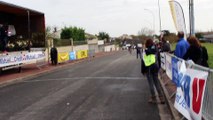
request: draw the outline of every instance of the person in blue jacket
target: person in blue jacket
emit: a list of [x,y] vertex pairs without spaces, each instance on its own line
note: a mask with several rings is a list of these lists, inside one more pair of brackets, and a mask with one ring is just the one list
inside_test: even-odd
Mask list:
[[174,50],[174,55],[180,58],[184,58],[183,57],[188,49],[189,48],[189,44],[184,38],[184,32],[180,31],[182,32],[178,32],[178,37],[179,39],[177,44],[176,45],[175,52]]

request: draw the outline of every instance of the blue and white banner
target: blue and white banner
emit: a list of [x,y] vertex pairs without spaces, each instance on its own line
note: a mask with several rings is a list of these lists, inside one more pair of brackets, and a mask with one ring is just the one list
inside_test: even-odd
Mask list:
[[72,52],[70,52],[69,55],[70,60],[76,60],[76,52],[74,51]]
[[185,69],[185,64],[182,63],[178,74],[178,83],[176,97],[175,104],[175,108],[188,119],[191,120],[201,120],[202,116],[202,111],[203,99],[205,90],[206,82],[208,76],[208,72],[201,71],[192,69]]
[[160,53],[161,63],[161,67],[164,71],[166,68],[166,60],[165,53]]
[[172,80],[178,87],[178,80],[179,82],[178,78],[178,74],[181,66],[181,62],[178,58],[174,57],[172,57]]
[[189,120],[191,120],[190,113],[189,115],[188,107],[185,100],[183,91],[180,84],[180,81],[183,80],[183,76],[186,72],[186,66],[184,60],[181,64],[179,72],[177,73],[179,77],[177,77],[177,88],[175,101],[174,106],[183,116]]
[[22,53],[12,54],[0,56],[0,67],[4,67],[17,64],[21,64],[35,61],[36,63],[36,60],[45,59],[45,53],[43,52],[30,52],[26,53]]
[[169,54],[165,54],[165,60],[166,58],[165,63],[166,73],[169,78],[172,79],[172,58]]

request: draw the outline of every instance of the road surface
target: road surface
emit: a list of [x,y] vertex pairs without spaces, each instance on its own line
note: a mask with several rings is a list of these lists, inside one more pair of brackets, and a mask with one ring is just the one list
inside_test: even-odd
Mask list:
[[8,86],[0,87],[0,119],[3,120],[160,120],[158,105],[148,103],[149,93],[147,81],[140,72],[140,61],[135,55],[131,55],[126,51],[122,51],[113,54],[91,60],[87,60],[83,62],[69,66],[58,71],[32,79],[16,83]]

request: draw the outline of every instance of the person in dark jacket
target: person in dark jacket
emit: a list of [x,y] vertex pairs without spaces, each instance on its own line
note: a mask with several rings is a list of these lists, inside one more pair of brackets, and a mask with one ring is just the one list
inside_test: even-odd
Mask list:
[[166,41],[164,37],[163,36],[162,41],[161,52],[171,52],[171,48],[169,43]]
[[138,47],[138,45],[136,45],[136,57],[138,60],[138,56],[141,60],[142,58],[141,53],[141,49],[142,48]]
[[57,56],[58,58],[57,48],[56,47],[52,47],[50,51],[51,59],[52,66],[53,65],[57,65]]
[[145,60],[141,62],[145,62],[142,64],[145,64],[146,70],[146,74],[150,90],[151,94],[151,96],[148,102],[151,103],[156,103],[156,97],[154,88],[156,88],[156,89],[158,93],[159,97],[161,103],[165,103],[163,95],[161,91],[161,90],[158,77],[159,66],[158,65],[156,57],[157,58],[156,54],[157,56],[157,49],[152,39],[148,39],[145,44],[146,48],[145,51],[145,55],[143,56],[143,60]]
[[208,67],[208,62],[207,64],[208,58],[208,56],[206,48],[201,46],[201,45],[198,39],[194,36],[190,36],[187,40],[190,45],[190,46],[186,53],[183,57],[184,60],[191,60],[196,64],[203,66]]
[[1,50],[4,52],[8,52],[6,51],[8,39],[8,33],[7,28],[8,30],[8,25],[7,24],[0,27],[0,38],[2,45],[3,49]]

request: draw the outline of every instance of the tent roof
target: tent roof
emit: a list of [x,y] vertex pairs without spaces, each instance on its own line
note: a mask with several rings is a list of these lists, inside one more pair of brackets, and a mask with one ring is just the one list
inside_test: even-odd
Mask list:
[[43,15],[45,14],[34,10],[33,10],[19,6],[9,3],[8,3],[1,1],[0,2],[0,12],[2,12],[14,14],[23,15],[27,15],[27,11],[31,12],[30,13],[30,15]]

